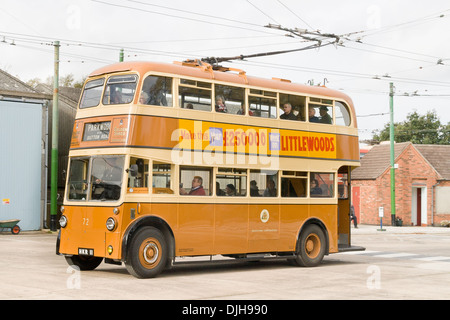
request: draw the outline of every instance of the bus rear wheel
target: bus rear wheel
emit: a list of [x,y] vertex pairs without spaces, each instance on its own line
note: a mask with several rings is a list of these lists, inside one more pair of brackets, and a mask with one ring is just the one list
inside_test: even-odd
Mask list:
[[129,273],[138,278],[151,278],[156,276],[164,270],[167,262],[168,249],[165,238],[161,231],[153,227],[145,227],[137,231],[137,232],[133,237],[127,252],[127,259],[125,263],[127,269]]
[[302,232],[299,239],[297,249],[295,256],[292,260],[295,265],[306,267],[314,267],[320,264],[325,254],[326,248],[326,240],[325,235],[322,229],[317,225],[311,224],[306,227]]

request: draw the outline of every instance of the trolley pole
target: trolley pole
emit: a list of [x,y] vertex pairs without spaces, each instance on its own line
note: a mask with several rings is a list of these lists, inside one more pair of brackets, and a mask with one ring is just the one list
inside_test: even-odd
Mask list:
[[51,162],[51,190],[50,223],[50,231],[56,231],[57,229],[56,223],[57,217],[57,203],[58,181],[58,147],[59,125],[58,99],[59,97],[59,54],[60,42],[55,40],[54,47],[54,83],[53,94],[52,117],[52,139]]
[[390,95],[389,93],[390,99],[390,167],[391,165],[390,174],[390,180],[391,202],[391,226],[395,226],[396,205],[395,196],[395,169],[394,167],[395,163],[395,159],[394,142],[395,144],[394,135],[394,113],[393,106],[394,86],[392,82],[390,84]]

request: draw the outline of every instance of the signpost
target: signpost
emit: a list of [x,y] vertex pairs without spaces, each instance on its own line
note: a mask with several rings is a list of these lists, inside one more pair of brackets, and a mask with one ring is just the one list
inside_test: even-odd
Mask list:
[[379,211],[380,223],[380,229],[377,229],[377,231],[386,231],[386,229],[383,229],[382,220],[384,216],[384,207],[379,207]]

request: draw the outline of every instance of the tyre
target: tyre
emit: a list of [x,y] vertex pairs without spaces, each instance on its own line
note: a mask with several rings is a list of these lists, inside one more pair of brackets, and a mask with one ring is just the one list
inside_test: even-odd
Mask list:
[[306,267],[314,267],[320,264],[325,254],[326,250],[326,238],[323,230],[317,225],[312,224],[305,227],[305,228],[301,233],[298,241],[297,250],[295,257],[291,261],[296,265]]
[[65,258],[67,262],[70,266],[75,266],[79,268],[79,270],[84,271],[93,270],[97,267],[99,266],[103,259],[103,258],[98,257],[84,256],[75,255],[71,256],[66,256]]
[[11,228],[11,233],[15,235],[19,234],[21,230],[19,226],[17,225],[15,225],[15,226]]
[[127,250],[127,258],[125,262],[126,267],[129,273],[138,278],[151,278],[156,276],[162,272],[165,268],[167,263],[168,247],[164,236],[161,231],[153,227],[144,227],[139,229],[133,237]]

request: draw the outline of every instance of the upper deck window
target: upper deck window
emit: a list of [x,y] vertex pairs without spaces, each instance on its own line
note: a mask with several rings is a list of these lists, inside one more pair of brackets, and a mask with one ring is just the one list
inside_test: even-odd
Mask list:
[[108,79],[106,89],[102,101],[104,105],[123,104],[132,103],[136,89],[137,79],[137,75],[122,75],[120,76],[113,76]]
[[305,97],[301,96],[286,94],[280,94],[280,106],[279,104],[280,112],[280,119],[293,120],[301,121],[305,121]]
[[198,110],[207,111],[211,111],[211,107],[212,101],[211,97],[212,93],[212,87],[211,83],[209,83],[193,80],[184,79],[180,79],[179,92],[179,104],[182,108]]
[[172,84],[172,78],[168,77],[150,75],[145,79],[139,101],[140,104],[162,106],[166,106],[173,107]]
[[308,108],[309,118],[309,122],[318,123],[329,124],[333,124],[333,101],[328,99],[312,98],[311,96],[310,101]]
[[249,100],[249,115],[253,116],[265,118],[277,118],[277,93],[275,92],[259,90],[254,89],[250,89],[248,100]]
[[351,120],[350,116],[350,112],[348,108],[348,106],[341,102],[337,101],[335,101],[335,111],[336,125],[345,126],[350,126]]
[[80,104],[80,109],[86,108],[93,107],[97,106],[100,102],[101,96],[103,89],[104,82],[105,78],[102,78],[93,80],[87,82],[84,88]]
[[215,87],[215,112],[227,113],[232,114],[245,115],[245,89],[243,88],[216,84]]

